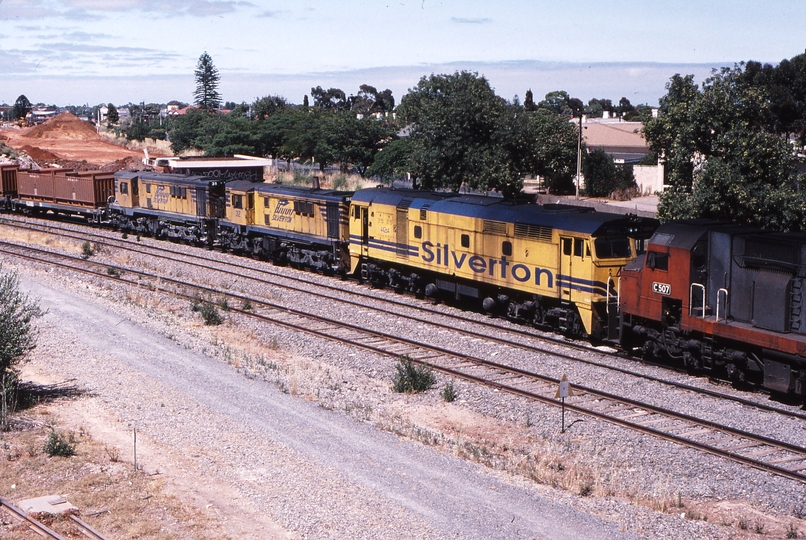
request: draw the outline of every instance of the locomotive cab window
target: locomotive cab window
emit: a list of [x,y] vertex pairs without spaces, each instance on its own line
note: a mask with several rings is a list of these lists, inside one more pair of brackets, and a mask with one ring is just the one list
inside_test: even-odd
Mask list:
[[470,240],[469,235],[465,234],[461,234],[461,247],[465,248],[469,248],[470,246]]
[[417,240],[422,238],[422,227],[418,225],[414,225],[414,236]]
[[128,194],[128,183],[122,182],[120,185],[120,193],[126,195]]
[[572,239],[568,238],[563,238],[562,241],[562,247],[563,255],[571,256],[572,252]]
[[583,257],[584,249],[584,240],[579,238],[575,238],[574,241],[574,256],[579,257]]
[[509,241],[506,241],[502,242],[502,254],[505,256],[511,256],[512,254],[512,243]]
[[235,209],[242,209],[243,207],[243,196],[241,195],[236,194],[232,194],[231,199],[232,207]]
[[145,183],[146,193],[151,193],[151,184],[146,184]]
[[598,259],[628,258],[632,256],[631,242],[629,238],[625,237],[602,237],[594,239],[594,250]]
[[657,252],[649,251],[646,258],[646,266],[651,269],[659,270],[664,271],[668,271],[668,261],[669,255],[665,253],[661,253]]
[[697,269],[701,269],[705,268],[707,260],[706,245],[700,244],[695,246],[692,252],[692,262],[693,266]]

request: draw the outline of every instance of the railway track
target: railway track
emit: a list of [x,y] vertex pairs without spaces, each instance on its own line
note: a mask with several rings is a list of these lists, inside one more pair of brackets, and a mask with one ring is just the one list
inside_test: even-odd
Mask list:
[[[64,536],[53,530],[44,524],[32,517],[8,500],[0,497],[0,508],[3,508],[16,519],[25,524],[30,530],[43,537],[55,540],[68,540],[68,537]],[[102,534],[73,514],[67,514],[66,518],[70,520],[78,529],[83,535],[93,540],[108,540]]]
[[554,397],[559,383],[558,379],[382,332],[373,331],[351,324],[269,302],[233,293],[227,293],[162,276],[124,269],[126,279],[105,273],[109,265],[43,250],[2,242],[0,246],[0,253],[119,281],[125,281],[133,285],[190,299],[202,293],[228,297],[234,301],[249,302],[255,307],[250,310],[231,308],[240,314],[322,338],[347,344],[393,358],[407,357],[413,361],[454,377],[482,384],[504,392],[557,407],[563,406],[571,411],[705,452],[773,474],[806,484],[806,449],[800,446],[620,396],[582,386],[576,386],[574,395],[561,403]]
[[[452,320],[483,328],[483,332],[460,327],[455,324],[440,323],[420,315],[411,315],[397,311],[389,311],[372,304],[377,303],[407,310],[412,307],[412,303],[351,290],[301,277],[310,275],[299,271],[300,276],[290,276],[283,272],[235,261],[223,262],[212,257],[195,254],[182,253],[168,247],[144,245],[89,232],[78,232],[59,225],[48,223],[47,228],[62,236],[79,241],[91,241],[97,245],[117,249],[122,249],[148,256],[182,263],[234,277],[252,280],[264,285],[269,285],[322,298],[327,300],[378,311],[394,316],[463,334],[473,339],[481,339],[524,350],[530,353],[549,354],[576,364],[585,364],[702,395],[730,401],[788,417],[806,420],[806,414],[734,395],[655,376],[606,363],[605,358],[624,356],[615,352],[608,354],[589,345],[566,340],[534,331],[508,327],[494,322],[468,317],[458,312],[450,314],[434,308],[424,301],[417,302],[417,312],[439,317],[448,317]],[[21,220],[2,217],[0,224],[37,232],[50,232]],[[599,356],[600,360],[580,357],[563,351],[564,348]],[[536,341],[553,346],[537,345],[530,342]],[[345,299],[345,294],[356,300]]]

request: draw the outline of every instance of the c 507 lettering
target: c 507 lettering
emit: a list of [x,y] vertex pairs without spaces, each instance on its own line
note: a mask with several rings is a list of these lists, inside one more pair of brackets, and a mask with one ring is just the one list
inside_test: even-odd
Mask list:
[[658,294],[665,295],[671,295],[671,285],[669,284],[657,282],[652,282],[652,288],[653,292]]

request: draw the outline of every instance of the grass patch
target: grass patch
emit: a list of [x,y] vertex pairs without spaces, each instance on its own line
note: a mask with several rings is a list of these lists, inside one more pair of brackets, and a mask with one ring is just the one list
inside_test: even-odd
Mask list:
[[434,385],[436,378],[431,369],[426,366],[418,365],[414,364],[410,358],[405,356],[400,358],[396,366],[396,372],[393,378],[392,390],[398,393],[419,393],[427,391]]

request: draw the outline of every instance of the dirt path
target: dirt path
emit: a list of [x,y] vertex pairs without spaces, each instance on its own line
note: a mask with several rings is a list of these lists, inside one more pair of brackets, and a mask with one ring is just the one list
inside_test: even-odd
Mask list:
[[138,426],[138,440],[143,440],[141,459],[148,471],[158,469],[179,496],[226,521],[237,538],[283,538],[289,529],[303,536],[317,538],[519,538],[634,538],[611,525],[548,497],[552,489],[490,472],[482,467],[403,440],[290,395],[265,382],[248,379],[227,364],[185,349],[170,339],[141,327],[95,303],[44,280],[25,278],[25,286],[39,296],[49,312],[45,318],[41,346],[26,372],[43,381],[53,380],[51,373],[74,379],[93,396],[72,405],[62,418],[84,426],[97,438],[127,449],[132,426]]

